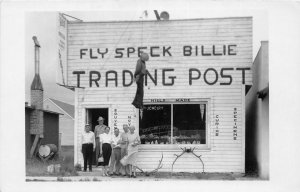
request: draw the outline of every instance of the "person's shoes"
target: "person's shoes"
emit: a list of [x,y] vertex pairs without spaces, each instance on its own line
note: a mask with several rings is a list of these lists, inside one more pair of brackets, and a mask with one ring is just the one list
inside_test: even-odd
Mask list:
[[86,172],[88,170],[83,170],[83,172]]
[[90,169],[89,172],[92,172],[92,169]]
[[136,175],[134,175],[131,177],[136,178]]

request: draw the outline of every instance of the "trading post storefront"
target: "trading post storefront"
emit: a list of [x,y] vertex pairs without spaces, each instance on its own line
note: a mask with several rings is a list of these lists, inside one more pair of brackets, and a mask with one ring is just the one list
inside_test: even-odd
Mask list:
[[[86,123],[92,124],[94,130],[99,114],[106,119],[105,123],[112,128],[117,127],[122,131],[122,124],[135,125],[143,143],[139,146],[138,167],[146,171],[155,169],[163,154],[161,171],[172,171],[199,172],[203,171],[208,172],[245,172],[245,101],[246,85],[252,85],[252,17],[155,21],[74,22],[66,21],[64,17],[60,14],[60,54],[61,82],[66,85],[75,88],[75,163],[84,163],[80,149],[80,137]],[[141,52],[147,52],[150,58],[146,65],[148,72],[145,77],[144,96],[144,108],[142,112],[131,105],[136,91],[136,85],[133,79],[133,75],[138,57]],[[182,156],[178,157],[183,151],[187,151]],[[195,155],[201,155],[201,161]],[[192,154],[189,149],[193,150]]]

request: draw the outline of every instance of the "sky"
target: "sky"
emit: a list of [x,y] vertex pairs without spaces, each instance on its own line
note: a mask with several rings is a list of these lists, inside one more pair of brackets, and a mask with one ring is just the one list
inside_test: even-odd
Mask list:
[[[39,42],[41,46],[40,51],[40,74],[44,90],[44,98],[53,98],[70,104],[74,104],[74,92],[56,84],[57,50],[57,18],[58,12],[27,12],[25,15],[25,41],[26,51],[25,55],[26,59],[25,64],[25,101],[30,102],[30,86],[34,76],[34,44],[31,36],[37,36]],[[263,10],[247,10],[237,9],[224,11],[214,11],[208,10],[204,11],[194,10],[168,10],[164,9],[157,12],[167,11],[170,16],[170,20],[175,19],[211,18],[253,16],[253,60],[260,47],[260,42],[268,40],[268,13]],[[87,11],[78,11],[74,12],[62,11],[61,12],[85,21],[110,21],[133,20],[156,20],[154,10],[144,10],[140,8],[135,10],[120,10]],[[147,11],[147,16],[145,16],[145,11]]]

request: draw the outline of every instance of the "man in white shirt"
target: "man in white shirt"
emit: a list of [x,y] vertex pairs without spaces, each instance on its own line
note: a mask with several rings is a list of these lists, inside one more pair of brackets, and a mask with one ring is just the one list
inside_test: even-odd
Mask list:
[[116,128],[114,130],[114,135],[112,137],[112,154],[110,164],[110,174],[114,174],[114,167],[115,169],[115,173],[116,175],[120,175],[120,171],[121,165],[120,161],[121,159],[121,153],[120,140],[121,138],[119,132],[119,130],[120,129]]
[[85,130],[82,134],[81,138],[82,148],[81,152],[83,153],[84,163],[84,171],[88,170],[87,169],[87,162],[89,165],[89,171],[93,171],[92,170],[93,151],[95,151],[95,146],[96,148],[95,141],[95,136],[93,132],[91,131],[90,126],[91,125],[87,125],[89,124],[85,125]]

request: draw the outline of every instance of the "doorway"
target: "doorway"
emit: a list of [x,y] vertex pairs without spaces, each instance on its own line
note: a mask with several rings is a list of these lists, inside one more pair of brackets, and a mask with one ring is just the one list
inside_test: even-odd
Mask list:
[[[103,125],[110,126],[108,125],[109,119],[109,108],[86,108],[86,119],[85,117],[86,124],[88,124],[90,125],[93,132],[94,132],[96,124],[97,125],[98,125],[98,121],[99,116],[103,117],[105,119],[103,123],[105,124]],[[96,154],[97,153],[93,152],[93,165],[96,165]]]
[[103,117],[105,119],[104,121],[104,125],[108,126],[108,117],[109,119],[108,113],[109,109],[107,108],[87,108],[86,111],[86,124],[89,124],[91,127],[93,132],[94,132],[95,126],[98,125],[98,121],[99,116]]

